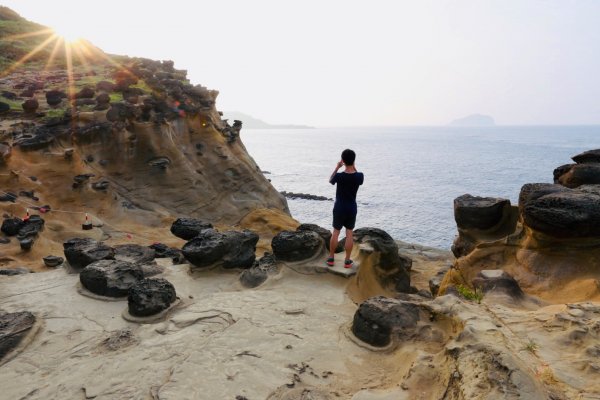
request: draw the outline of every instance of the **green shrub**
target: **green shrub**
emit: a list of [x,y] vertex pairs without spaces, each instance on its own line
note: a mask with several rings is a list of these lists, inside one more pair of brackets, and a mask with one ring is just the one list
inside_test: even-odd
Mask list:
[[481,301],[483,298],[483,292],[479,289],[478,288],[472,289],[467,286],[461,285],[457,285],[457,289],[460,295],[464,298],[471,301],[477,301],[477,303],[481,303]]

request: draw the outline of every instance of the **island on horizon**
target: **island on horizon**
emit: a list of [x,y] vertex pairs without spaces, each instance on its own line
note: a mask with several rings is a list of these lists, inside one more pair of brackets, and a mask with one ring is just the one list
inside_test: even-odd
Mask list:
[[271,124],[259,119],[244,113],[236,111],[226,111],[222,113],[224,118],[230,120],[238,120],[242,121],[245,128],[250,129],[314,129],[315,127],[306,125],[292,124]]

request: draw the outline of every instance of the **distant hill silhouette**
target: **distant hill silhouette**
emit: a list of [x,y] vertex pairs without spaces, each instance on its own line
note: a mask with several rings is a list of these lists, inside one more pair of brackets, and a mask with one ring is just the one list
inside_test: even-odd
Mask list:
[[305,125],[283,124],[270,124],[264,121],[243,113],[235,111],[229,112],[225,111],[223,114],[223,118],[228,119],[231,123],[235,120],[239,120],[243,122],[243,127],[251,129],[313,129],[314,127],[309,126]]
[[462,118],[453,120],[449,125],[458,126],[494,126],[496,121],[490,116],[479,114],[473,114]]

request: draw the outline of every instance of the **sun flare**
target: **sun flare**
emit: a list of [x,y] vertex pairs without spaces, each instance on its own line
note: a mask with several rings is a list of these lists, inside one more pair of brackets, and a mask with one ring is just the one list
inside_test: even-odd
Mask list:
[[65,43],[73,43],[78,41],[81,39],[81,35],[76,31],[67,27],[63,27],[59,28],[53,28],[54,33],[58,36],[63,39]]

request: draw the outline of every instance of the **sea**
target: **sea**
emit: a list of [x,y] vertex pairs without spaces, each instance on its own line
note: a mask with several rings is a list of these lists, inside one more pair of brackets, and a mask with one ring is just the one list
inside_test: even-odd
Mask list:
[[[357,198],[358,210],[356,227],[375,227],[385,230],[395,239],[448,250],[457,233],[453,213],[453,199],[467,193],[476,196],[509,198],[516,205],[521,187],[527,183],[553,183],[553,170],[558,166],[572,162],[571,157],[586,150],[600,148],[600,126],[495,126],[491,127],[387,127],[292,129],[242,129],[241,138],[248,151],[277,190],[335,198],[335,187],[328,182],[343,149],[351,148],[357,153],[356,168],[365,175],[364,185],[359,189]],[[299,199],[287,199],[293,217],[302,223],[315,223],[327,228],[331,227],[333,202]]]

